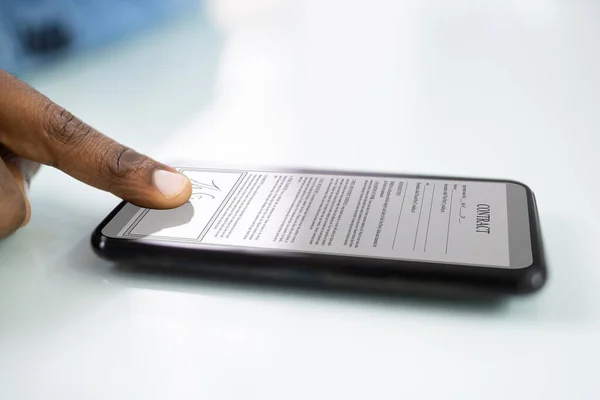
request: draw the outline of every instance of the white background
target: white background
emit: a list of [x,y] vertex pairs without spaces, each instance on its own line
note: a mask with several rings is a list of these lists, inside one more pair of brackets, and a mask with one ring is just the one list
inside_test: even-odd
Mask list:
[[357,169],[512,178],[529,183],[538,197],[550,268],[550,282],[541,294],[491,307],[409,299],[388,300],[289,291],[129,273],[98,259],[90,249],[89,234],[118,201],[47,168],[32,182],[33,219],[30,226],[0,244],[0,399],[304,399],[308,398],[341,399],[599,399],[600,311],[598,148],[600,90],[600,4],[589,0],[430,0],[422,1],[262,0],[244,1],[222,0],[205,17],[193,15],[146,36],[61,65],[44,74],[30,77],[31,83],[99,129],[150,155],[232,163]]

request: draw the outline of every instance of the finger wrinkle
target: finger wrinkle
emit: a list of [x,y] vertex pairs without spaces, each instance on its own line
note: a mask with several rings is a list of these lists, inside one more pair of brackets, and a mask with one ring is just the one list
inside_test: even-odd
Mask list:
[[121,160],[123,156],[129,149],[125,147],[118,153],[118,154],[116,162],[116,169],[117,173],[120,173],[121,169]]

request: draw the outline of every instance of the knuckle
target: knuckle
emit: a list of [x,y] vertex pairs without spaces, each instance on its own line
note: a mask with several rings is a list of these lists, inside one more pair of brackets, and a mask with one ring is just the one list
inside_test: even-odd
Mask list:
[[65,109],[53,103],[49,103],[44,110],[43,120],[44,130],[50,140],[59,142],[60,144],[68,146],[76,146],[80,144],[89,136],[93,134],[94,130]]
[[125,180],[129,180],[129,178],[133,178],[145,173],[149,170],[155,168],[152,162],[148,157],[138,153],[131,149],[120,145],[115,145],[109,150],[105,159],[107,163],[107,169],[109,174],[113,177]]

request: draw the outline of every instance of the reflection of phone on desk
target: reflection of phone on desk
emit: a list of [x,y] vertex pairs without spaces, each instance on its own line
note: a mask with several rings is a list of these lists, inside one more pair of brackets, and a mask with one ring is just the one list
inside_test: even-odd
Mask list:
[[238,277],[271,277],[308,283],[359,286],[387,289],[417,288],[445,288],[486,293],[494,296],[534,292],[543,286],[546,276],[536,205],[531,191],[523,185],[507,181],[324,171],[282,170],[252,170],[180,168],[193,182],[193,194],[189,203],[175,210],[143,210],[124,201],[96,229],[92,240],[95,251],[102,257],[113,261],[138,265],[228,274]]

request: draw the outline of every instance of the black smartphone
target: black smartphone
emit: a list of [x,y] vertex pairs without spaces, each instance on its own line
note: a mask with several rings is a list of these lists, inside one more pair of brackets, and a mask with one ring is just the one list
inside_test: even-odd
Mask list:
[[377,289],[438,288],[497,296],[532,293],[543,287],[547,276],[535,195],[524,184],[502,180],[357,172],[259,168],[245,169],[185,168],[177,169],[189,177],[194,188],[189,202],[174,210],[147,210],[123,201],[97,228],[92,237],[92,245],[98,255],[108,260],[131,265],[224,274],[235,277],[266,277],[324,285],[349,284]]

